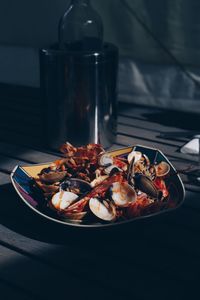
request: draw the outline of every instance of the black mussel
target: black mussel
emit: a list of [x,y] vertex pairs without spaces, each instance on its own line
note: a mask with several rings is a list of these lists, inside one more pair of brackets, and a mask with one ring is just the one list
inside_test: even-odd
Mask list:
[[157,189],[152,180],[148,177],[142,174],[136,173],[133,179],[134,180],[134,184],[135,188],[136,188],[142,192],[146,193],[148,196],[156,199],[161,200],[163,195],[162,191]]
[[75,178],[71,178],[66,180],[60,185],[60,188],[61,190],[71,192],[76,194],[80,196],[81,195],[83,195],[87,193],[92,189],[91,185],[87,182],[83,180]]

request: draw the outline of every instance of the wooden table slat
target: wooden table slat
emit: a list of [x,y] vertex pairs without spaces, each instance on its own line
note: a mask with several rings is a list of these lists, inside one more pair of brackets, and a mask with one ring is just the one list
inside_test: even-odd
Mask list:
[[[84,277],[84,281],[90,279],[90,275],[93,274],[93,279],[101,285],[101,281],[103,281],[105,270],[105,264],[99,264],[100,260],[106,264],[109,263],[110,267],[107,271],[107,276],[113,277],[115,284],[118,283],[120,293],[120,281],[125,284],[125,282],[129,283],[129,279],[132,280],[131,275],[135,277],[134,274],[141,275],[144,269],[148,267],[148,272],[151,280],[155,280],[159,278],[158,274],[169,284],[173,282],[180,285],[183,281],[194,280],[199,268],[199,263],[195,257],[191,257],[190,261],[183,265],[183,262],[186,258],[184,249],[173,249],[174,256],[169,256],[169,249],[165,247],[166,242],[162,247],[158,247],[156,239],[152,239],[153,242],[150,246],[147,233],[141,238],[139,240],[137,235],[135,238],[135,242],[137,245],[138,254],[130,260],[120,260],[124,246],[122,243],[114,252],[109,248],[90,249],[88,248],[84,250],[84,245],[80,245],[76,252],[74,248],[65,247],[55,248],[50,246],[46,247],[41,250],[41,245],[38,249],[39,253],[35,254],[44,257],[45,259],[57,264],[58,268],[52,266],[44,267],[49,271],[48,275],[51,276],[56,272],[70,274],[72,279],[76,278],[75,281],[79,282],[78,276]],[[44,266],[42,262],[34,259],[35,266],[42,276]],[[126,271],[129,276],[128,278],[120,279],[117,273],[117,268]],[[148,258],[155,255],[156,252],[156,258],[160,260],[159,269],[154,261]],[[35,283],[34,272],[32,268],[32,261],[30,261],[29,274],[31,273]],[[129,248],[130,253],[134,253],[135,249],[132,244],[133,249]],[[26,252],[31,252],[30,244],[26,250]],[[161,227],[163,230],[163,234],[166,240],[166,231]],[[114,288],[113,281],[110,284],[110,288]],[[25,260],[30,260],[30,258],[26,256]],[[169,264],[169,260],[173,261],[173,264]],[[66,260],[66,257],[70,257],[70,260]],[[178,239],[183,237],[174,236]],[[195,273],[192,272],[195,266]],[[190,239],[192,247],[193,241]],[[24,271],[22,262],[22,272]],[[161,260],[164,255],[165,259]],[[13,255],[13,250],[10,255]],[[143,258],[142,261],[139,259]],[[148,250],[148,255],[146,255]],[[98,270],[98,272],[93,271]]]
[[[168,126],[157,123],[152,122],[145,119],[145,120],[136,119],[132,117],[128,117],[120,116],[119,114],[118,120],[118,124],[127,125],[132,126],[137,132],[137,128],[146,129],[144,130],[152,131],[156,132],[158,136],[160,133],[173,132],[185,132],[185,130],[180,128]],[[178,137],[174,137],[174,138],[169,140],[169,141],[174,140],[185,142],[188,141],[188,138]]]
[[39,123],[41,123],[41,117],[40,115],[30,114],[25,114],[27,113],[21,114],[17,113],[16,115],[16,112],[11,110],[5,112],[4,110],[0,110],[0,117],[1,122],[6,121],[6,120],[12,122],[12,123],[17,122],[27,122],[29,124],[33,124],[33,125],[38,122]]
[[[158,143],[158,136],[157,138],[158,133],[153,131],[148,130],[139,128],[135,128],[135,129],[131,126],[118,124],[118,134],[124,134],[131,137],[142,137],[143,140],[152,141],[157,141]],[[159,142],[160,144],[173,146],[174,147],[177,149],[177,147],[181,147],[184,143],[182,141],[178,141],[162,139],[160,137]]]
[[126,116],[128,116],[133,117],[137,119],[144,120],[146,119],[146,115],[152,113],[159,113],[163,112],[163,110],[159,108],[158,109],[154,107],[139,106],[135,105],[125,105],[121,103],[118,110],[119,115]]
[[180,152],[178,152],[179,147],[176,148],[168,145],[159,144],[158,140],[157,142],[152,141],[152,142],[146,140],[141,137],[130,137],[125,135],[119,134],[117,137],[116,145],[117,144],[123,146],[137,145],[137,144],[149,147],[155,148],[160,150],[166,155],[173,158],[177,158],[182,160],[184,164],[184,160],[191,162],[195,162],[194,163],[198,161],[198,157],[187,154],[184,154]]
[[10,176],[6,173],[0,172],[0,186],[10,183]]
[[0,287],[1,299],[4,300],[20,299],[21,300],[35,300],[35,298],[31,295],[22,289],[21,289],[13,284],[11,284],[8,282],[4,280],[0,279]]
[[28,105],[18,105],[20,104],[16,101],[11,101],[6,99],[6,101],[2,101],[1,99],[0,106],[0,110],[5,113],[14,112],[17,114],[21,115],[26,114],[34,115],[38,116],[38,114],[41,118],[42,113],[41,108],[39,105],[38,107],[30,104]]
[[32,163],[28,162],[24,161],[26,160],[20,160],[8,157],[1,155],[0,156],[0,172],[4,172],[10,174],[16,165],[19,165],[24,166]]
[[21,146],[10,144],[4,142],[0,142],[0,154],[2,155],[6,155],[14,158],[14,157],[19,159],[24,160],[28,162],[35,163],[42,163],[51,162],[58,159],[60,156],[43,152],[41,151],[36,150]]

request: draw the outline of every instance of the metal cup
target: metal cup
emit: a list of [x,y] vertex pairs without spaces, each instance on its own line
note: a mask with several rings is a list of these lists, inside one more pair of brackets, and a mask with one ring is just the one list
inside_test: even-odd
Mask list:
[[55,47],[40,50],[40,69],[41,87],[43,95],[43,102],[44,136],[46,144],[51,148],[56,149],[63,143],[67,141],[77,146],[92,143],[100,143],[106,148],[110,146],[115,141],[117,121],[117,89],[118,57],[118,48],[109,43],[105,43],[102,51],[89,53],[85,52],[60,51]]

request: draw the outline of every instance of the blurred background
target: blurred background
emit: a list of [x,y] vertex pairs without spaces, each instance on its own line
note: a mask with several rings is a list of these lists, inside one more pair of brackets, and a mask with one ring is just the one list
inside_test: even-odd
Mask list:
[[[112,42],[118,46],[120,51],[119,80],[119,100],[126,102],[144,105],[155,106],[195,112],[200,112],[200,73],[199,69],[200,61],[200,21],[199,17],[200,5],[199,0],[153,0],[90,0],[103,19],[105,41]],[[0,5],[0,83],[39,88],[40,84],[38,49],[48,46],[57,41],[57,30],[59,18],[64,12],[69,4],[69,0],[17,0],[1,0]]]

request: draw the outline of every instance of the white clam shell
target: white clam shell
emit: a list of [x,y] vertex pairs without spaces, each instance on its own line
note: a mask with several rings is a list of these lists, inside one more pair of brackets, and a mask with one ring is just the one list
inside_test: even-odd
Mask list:
[[116,217],[115,210],[111,208],[112,209],[107,208],[99,199],[95,198],[91,198],[89,202],[89,205],[90,209],[94,215],[101,219],[105,221],[113,221],[115,218]]
[[156,174],[157,177],[161,177],[165,176],[169,173],[170,169],[170,165],[166,162],[163,161],[161,162],[157,165],[155,166]]
[[113,158],[108,154],[105,154],[101,155],[101,156],[99,160],[99,164],[102,166],[106,166],[114,164],[113,163]]
[[142,157],[142,153],[138,151],[134,151],[133,149],[133,151],[129,153],[128,158],[127,158],[129,163],[129,165],[134,158],[134,163],[135,163],[141,159]]
[[112,199],[114,202],[116,206],[122,207],[126,207],[130,205],[132,203],[136,201],[137,197],[137,195],[134,189],[127,183],[124,183],[114,182],[111,189],[112,193]]
[[70,206],[78,197],[77,195],[71,192],[63,191],[61,191],[57,193],[52,197],[51,204],[57,209],[63,210]]

